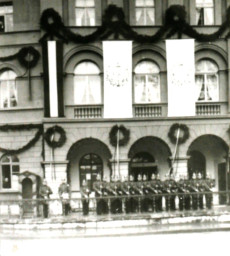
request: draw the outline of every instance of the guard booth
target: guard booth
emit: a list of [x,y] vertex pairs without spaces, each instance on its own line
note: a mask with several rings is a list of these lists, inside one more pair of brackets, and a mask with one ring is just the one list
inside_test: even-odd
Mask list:
[[38,209],[39,205],[35,202],[37,201],[32,201],[32,199],[37,199],[38,197],[38,192],[40,184],[40,176],[36,175],[36,174],[29,171],[25,171],[19,174],[19,181],[21,188],[21,193],[22,199],[25,199],[22,204],[21,207],[21,213],[22,217],[27,218],[29,218],[37,216]]

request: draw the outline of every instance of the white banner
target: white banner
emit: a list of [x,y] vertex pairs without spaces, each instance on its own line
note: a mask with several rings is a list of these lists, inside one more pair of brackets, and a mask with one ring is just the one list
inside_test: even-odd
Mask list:
[[166,40],[167,64],[168,90],[168,116],[195,116],[195,68],[194,45],[194,39],[181,39],[179,40]]
[[132,41],[104,41],[103,44],[104,71],[104,118],[127,118],[132,117]]
[[49,74],[49,89],[50,107],[50,117],[58,117],[58,102],[57,83],[57,65],[56,46],[56,41],[48,41],[48,56]]

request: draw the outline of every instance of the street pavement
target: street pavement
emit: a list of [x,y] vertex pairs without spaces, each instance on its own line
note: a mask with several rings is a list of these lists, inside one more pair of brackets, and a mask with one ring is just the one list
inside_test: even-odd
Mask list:
[[86,255],[100,256],[125,255],[130,256],[137,255],[141,256],[145,255],[155,255],[156,253],[162,256],[166,255],[185,256],[194,255],[198,256],[200,255],[209,256],[230,255],[230,223],[194,223],[192,224],[187,224],[165,225],[142,227],[110,228],[106,228],[94,229],[94,228],[67,230],[14,230],[16,231],[8,230],[0,231],[0,256],[41,256],[52,255],[59,256]]

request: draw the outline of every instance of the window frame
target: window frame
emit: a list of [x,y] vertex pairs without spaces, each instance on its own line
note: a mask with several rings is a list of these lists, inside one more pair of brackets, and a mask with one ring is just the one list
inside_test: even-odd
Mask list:
[[[147,6],[145,5],[141,6],[137,6],[136,1],[138,0],[134,0],[134,15],[135,25],[138,26],[156,26],[156,0],[153,0],[154,4],[153,6]],[[144,20],[143,24],[137,24],[137,16],[136,18],[137,13],[137,9],[141,9],[143,11],[144,15]],[[154,19],[154,20],[153,24],[147,24],[147,10],[149,9],[153,9]],[[147,0],[143,0],[145,4],[145,2]]]
[[[195,13],[195,25],[198,26],[214,26],[216,22],[215,21],[216,14],[215,11],[216,4],[215,0],[212,0],[212,6],[210,7],[204,7],[206,6],[201,7],[197,7],[197,0],[193,0],[195,1],[194,5]],[[207,23],[205,19],[205,9],[212,9],[212,24],[205,24]],[[198,18],[197,20],[197,8],[202,8],[203,10],[203,22],[200,24],[198,24],[199,20]]]
[[[157,104],[161,103],[162,99],[161,94],[161,84],[160,69],[156,62],[150,59],[141,59],[141,60],[137,62],[134,68],[133,77],[133,103],[134,105],[145,104],[145,105],[150,104]],[[136,89],[135,91],[136,83],[136,77],[144,76],[145,78],[145,84],[148,79],[147,77],[152,76],[150,75],[159,77],[158,78],[158,85],[159,95],[159,99],[158,101],[144,102],[136,102],[135,97],[136,99]],[[159,72],[157,73],[140,73],[136,74],[135,71],[136,67],[142,62],[149,62],[153,64],[158,68]]]
[[[196,62],[196,67],[198,63],[204,61],[208,61],[212,63],[216,66],[218,71],[216,72],[209,72],[205,71],[197,72],[195,67],[195,84],[196,82],[196,77],[198,76],[202,76],[203,78],[204,84],[204,88],[205,94],[204,92],[205,98],[204,100],[199,100],[199,95],[197,99],[196,98],[196,103],[209,102],[218,102],[220,99],[220,93],[219,76],[219,68],[215,61],[208,59],[201,59]],[[217,90],[218,94],[217,96],[217,100],[212,100],[207,99],[207,93],[205,93],[209,90],[207,90],[208,86],[207,79],[208,76],[214,76],[216,77],[217,85]],[[201,93],[202,88],[202,86],[200,91]]]
[[[96,0],[92,0],[94,1],[94,6],[90,7],[92,6],[87,7],[86,4],[83,6],[77,6],[77,1],[79,0],[75,0],[74,7],[74,12],[75,22],[75,26],[80,27],[94,27],[98,25],[97,18],[97,2]],[[94,24],[90,25],[92,24],[87,24],[81,23],[83,24],[77,24],[77,9],[83,9],[84,13],[83,17],[84,17],[87,9],[95,10],[94,11]]]
[[[0,189],[3,190],[13,190],[13,175],[16,175],[20,173],[20,163],[19,158],[15,155],[10,156],[6,155],[3,155],[0,162],[1,167],[1,171],[0,175],[1,181]],[[3,179],[3,166],[9,166],[10,172],[10,187],[8,188],[4,188]],[[18,171],[16,173],[13,169],[14,166],[16,166],[18,167]],[[3,162],[4,157],[9,159],[9,162]],[[16,157],[17,161],[13,161],[12,158],[12,157]]]
[[[103,89],[102,85],[103,81],[102,77],[102,73],[99,66],[93,61],[91,60],[85,59],[87,60],[82,60],[82,61],[77,63],[74,68],[74,80],[73,78],[74,84],[74,90],[73,88],[74,96],[74,105],[85,106],[102,105],[103,103]],[[96,76],[98,77],[100,81],[100,102],[96,103],[77,103],[76,99],[75,97],[77,88],[76,79],[78,77],[87,77],[87,81],[89,81],[89,77],[96,77]],[[92,74],[76,74],[75,71],[78,65],[79,65],[85,62],[89,62],[93,64],[97,67],[99,71],[98,74],[94,73],[96,74],[90,73]]]
[[[14,10],[13,5],[13,1],[3,1],[5,2],[0,2],[0,9],[1,7],[6,9],[6,7],[12,6],[12,12],[8,12],[6,11],[2,14],[0,14],[0,17],[4,17],[4,30],[0,31],[0,32],[4,33],[6,32],[10,32],[14,31],[14,25],[13,18]],[[10,23],[6,22],[6,16],[9,16],[10,15],[12,19],[12,25],[11,23],[12,27],[10,28],[9,29],[9,24]]]
[[[0,72],[0,109],[10,109],[14,108],[18,106],[18,90],[16,81],[17,75],[15,71],[11,69],[5,69]],[[15,98],[16,105],[14,106],[12,106],[10,95],[10,90],[11,82],[13,82],[14,80],[14,84]],[[2,94],[2,82],[3,80],[6,84],[7,96],[7,105],[8,106],[4,107],[4,102]],[[6,72],[11,72],[15,74],[15,78],[13,79],[1,79],[2,75]]]

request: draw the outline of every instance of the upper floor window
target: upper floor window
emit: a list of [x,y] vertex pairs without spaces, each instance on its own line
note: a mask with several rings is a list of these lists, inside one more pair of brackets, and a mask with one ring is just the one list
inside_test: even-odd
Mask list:
[[96,13],[95,6],[95,0],[76,0],[75,3],[75,7],[76,25],[79,26],[95,26],[96,22],[96,18],[95,11]]
[[154,62],[146,60],[139,62],[136,66],[134,70],[135,75],[134,76],[134,99],[135,103],[156,103],[160,102],[160,79],[159,72],[160,72],[159,68]]
[[4,189],[8,189],[12,188],[12,176],[19,173],[19,159],[16,157],[18,156],[3,156],[1,160],[1,187]]
[[12,2],[0,2],[0,32],[6,32],[13,31],[13,7]]
[[197,101],[218,101],[219,99],[219,92],[218,73],[218,69],[217,64],[210,60],[200,60],[196,65],[196,75],[195,79],[196,83],[196,93]]
[[80,63],[75,67],[74,74],[75,75],[74,82],[74,100],[75,104],[101,104],[102,100],[101,89],[101,81],[100,70],[97,65],[90,61],[85,61]]
[[196,24],[199,25],[213,25],[214,23],[214,4],[213,0],[196,0]]
[[136,0],[135,3],[135,13],[136,25],[144,25],[142,26],[149,25],[154,25],[155,23],[155,1],[153,0]]
[[13,107],[17,106],[17,89],[15,80],[16,78],[16,74],[11,70],[4,70],[0,75],[0,107],[2,108],[6,108]]

